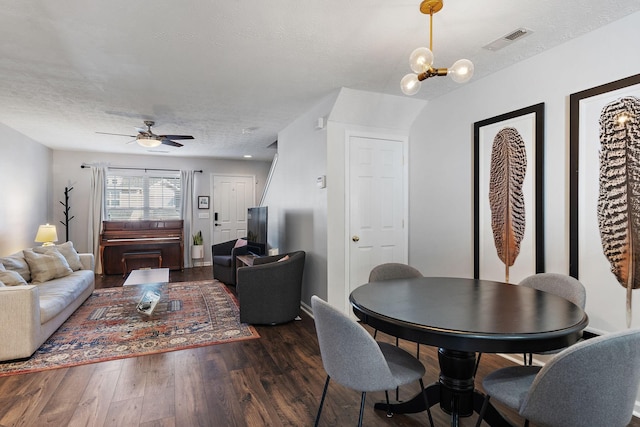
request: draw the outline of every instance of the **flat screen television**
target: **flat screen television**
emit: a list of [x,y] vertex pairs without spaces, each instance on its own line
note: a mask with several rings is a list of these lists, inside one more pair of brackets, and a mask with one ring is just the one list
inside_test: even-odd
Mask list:
[[248,209],[247,222],[247,250],[257,255],[266,255],[267,251],[267,232],[268,210],[268,206],[262,206],[260,207],[253,207]]

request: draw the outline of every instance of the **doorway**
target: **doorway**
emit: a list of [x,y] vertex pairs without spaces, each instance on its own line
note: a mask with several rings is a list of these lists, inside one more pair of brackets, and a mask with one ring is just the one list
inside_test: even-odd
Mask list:
[[389,262],[408,263],[408,233],[407,226],[408,195],[407,186],[408,173],[405,157],[407,140],[400,138],[386,138],[355,135],[349,135],[347,153],[348,159],[346,176],[348,180],[345,186],[347,192],[346,221],[348,228],[346,253],[348,253],[346,298],[348,308],[348,297],[352,290],[368,281],[369,273],[374,266]]
[[211,222],[211,232],[213,245],[234,239],[246,237],[247,225],[247,211],[249,207],[255,206],[255,176],[216,175],[211,174],[211,193],[213,196],[213,218]]

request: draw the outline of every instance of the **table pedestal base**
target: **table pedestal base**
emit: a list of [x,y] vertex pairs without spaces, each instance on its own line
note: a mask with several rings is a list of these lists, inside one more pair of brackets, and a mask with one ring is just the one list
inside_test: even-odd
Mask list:
[[[480,414],[485,396],[474,388],[475,353],[449,350],[440,348],[438,354],[440,369],[439,381],[425,388],[430,406],[439,403],[442,410],[451,415],[451,427],[459,427],[459,417],[468,417],[474,413]],[[425,403],[420,393],[408,401],[391,404],[391,413],[418,413],[426,410]],[[489,402],[483,421],[494,427],[513,427]],[[387,410],[387,402],[375,403],[375,409]]]

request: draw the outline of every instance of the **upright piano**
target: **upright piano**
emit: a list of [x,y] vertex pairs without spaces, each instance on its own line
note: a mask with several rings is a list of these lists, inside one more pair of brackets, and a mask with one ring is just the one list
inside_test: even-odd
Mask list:
[[[184,236],[182,220],[144,220],[142,221],[103,221],[103,230],[100,236],[100,258],[102,262],[104,274],[123,274],[123,266],[122,259],[125,254],[149,252],[160,252],[162,267],[174,270],[182,270],[184,266]],[[149,267],[153,266],[140,264],[131,266],[133,268]],[[140,258],[139,263],[145,262]]]

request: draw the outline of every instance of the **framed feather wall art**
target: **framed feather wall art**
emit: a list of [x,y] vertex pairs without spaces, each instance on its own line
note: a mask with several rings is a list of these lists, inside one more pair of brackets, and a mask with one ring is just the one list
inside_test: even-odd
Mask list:
[[640,74],[572,94],[570,102],[570,274],[580,280],[587,290],[587,309],[590,319],[590,328],[598,332],[611,332],[633,326],[640,326],[640,321],[632,318],[633,308],[640,309],[639,301],[633,301],[633,290],[640,288]]
[[544,102],[474,123],[474,278],[511,283],[517,283],[529,275],[544,271],[543,181],[544,139]]

